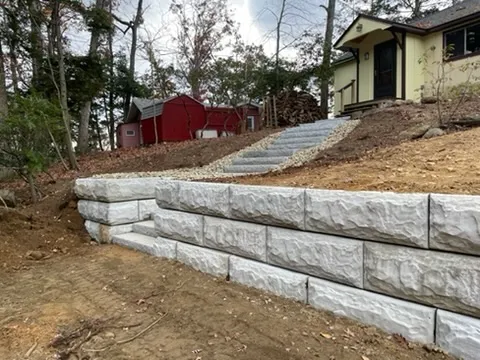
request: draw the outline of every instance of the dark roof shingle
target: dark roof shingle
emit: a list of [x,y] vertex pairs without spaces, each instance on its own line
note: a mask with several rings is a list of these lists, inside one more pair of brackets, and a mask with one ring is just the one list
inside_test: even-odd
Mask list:
[[440,11],[436,12],[421,19],[414,20],[408,23],[409,25],[425,29],[428,29],[451,22],[452,21],[457,20],[474,13],[480,12],[480,0],[466,0],[457,4]]

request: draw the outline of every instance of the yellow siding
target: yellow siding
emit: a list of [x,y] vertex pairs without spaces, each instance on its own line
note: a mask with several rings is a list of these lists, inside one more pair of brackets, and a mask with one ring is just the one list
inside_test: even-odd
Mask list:
[[424,83],[424,73],[422,69],[422,66],[419,62],[425,52],[423,38],[411,34],[407,34],[406,41],[406,99],[417,101],[419,101],[421,96],[421,88]]
[[[343,38],[341,43],[337,44],[337,47],[341,47],[346,43],[352,40],[370,33],[371,32],[379,29],[381,30],[387,28],[389,25],[369,19],[363,17],[359,17],[354,23],[350,30],[346,33]],[[357,32],[357,27],[358,23],[362,25],[362,30]]]
[[[334,81],[334,85],[335,91],[342,88],[356,78],[356,60],[351,61],[337,65],[335,69]],[[340,93],[335,93],[334,110],[335,114],[339,114],[341,110],[340,105],[341,107]],[[352,91],[351,87],[344,92],[344,104],[350,104],[351,102]]]

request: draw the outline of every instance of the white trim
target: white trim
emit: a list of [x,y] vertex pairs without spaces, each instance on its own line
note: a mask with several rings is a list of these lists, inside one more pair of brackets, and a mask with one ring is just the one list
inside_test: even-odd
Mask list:
[[135,130],[130,130],[132,129],[128,130],[128,128],[125,132],[125,136],[130,137],[134,137],[136,135]]

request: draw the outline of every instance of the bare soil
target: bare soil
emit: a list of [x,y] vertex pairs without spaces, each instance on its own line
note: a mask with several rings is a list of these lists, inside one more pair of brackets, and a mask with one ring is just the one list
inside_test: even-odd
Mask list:
[[263,359],[382,360],[405,359],[453,359],[443,353],[409,343],[399,336],[390,336],[374,328],[318,311],[304,305],[269,295],[199,273],[178,263],[156,258],[114,246],[86,246],[77,254],[37,261],[30,269],[0,276],[0,359],[24,359],[31,348],[29,359],[52,359],[56,356],[65,359],[206,359]]

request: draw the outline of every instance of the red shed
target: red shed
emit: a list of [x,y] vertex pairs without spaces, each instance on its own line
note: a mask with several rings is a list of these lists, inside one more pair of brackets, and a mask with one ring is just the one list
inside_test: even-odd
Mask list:
[[[228,106],[207,106],[188,95],[181,95],[163,100],[157,99],[146,99],[134,98],[125,124],[120,124],[117,130],[118,142],[119,147],[136,146],[171,141],[180,141],[189,140],[195,137],[197,130],[203,129],[216,131],[218,137],[225,131],[238,134],[246,130],[254,131],[260,129],[260,118],[259,107],[251,104],[243,104],[236,108]],[[139,134],[133,135],[133,124],[139,124],[138,129]]]

